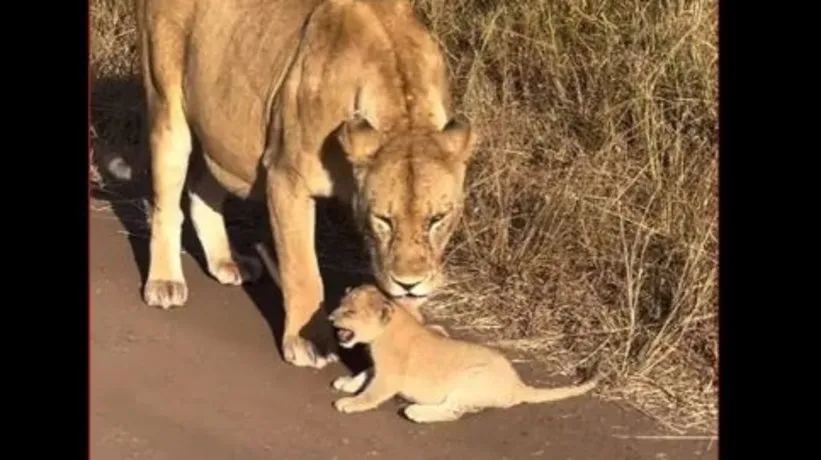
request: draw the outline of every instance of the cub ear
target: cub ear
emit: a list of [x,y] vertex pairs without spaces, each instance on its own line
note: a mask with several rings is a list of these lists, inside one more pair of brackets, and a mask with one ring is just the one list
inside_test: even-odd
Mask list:
[[377,130],[363,117],[356,114],[353,118],[342,123],[338,129],[336,135],[340,145],[350,161],[355,165],[361,165],[367,162],[379,148],[383,141],[382,133]]
[[379,311],[379,319],[380,323],[384,325],[389,322],[393,313],[393,308],[390,301],[382,300]]
[[451,156],[462,162],[467,162],[472,156],[477,140],[477,136],[471,125],[470,121],[464,115],[458,114],[449,120],[441,131],[436,134],[440,146]]

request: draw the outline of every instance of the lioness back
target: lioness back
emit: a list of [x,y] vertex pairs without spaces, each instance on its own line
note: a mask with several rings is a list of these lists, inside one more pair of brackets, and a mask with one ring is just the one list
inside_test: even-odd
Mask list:
[[[344,120],[352,113],[356,99],[368,107],[368,115],[376,128],[389,130],[391,126],[409,122],[441,126],[446,120],[449,98],[449,90],[443,61],[437,47],[413,15],[405,0],[136,0],[142,14],[138,16],[144,31],[150,23],[155,47],[160,47],[150,70],[144,62],[144,70],[160,75],[156,91],[162,93],[177,85],[184,98],[185,114],[193,132],[202,144],[207,165],[221,183],[237,195],[247,197],[258,178],[260,161],[267,146],[273,162],[279,155],[281,146],[267,144],[282,130],[283,92],[287,92],[289,82],[299,86],[300,105],[322,104],[323,117]],[[332,181],[340,179],[322,168],[318,157],[299,166],[314,172],[317,178],[308,178],[324,196],[334,194]],[[325,138],[331,132],[313,132],[305,125],[306,135]],[[179,74],[182,79],[164,78],[162,74]],[[345,164],[331,163],[331,167],[348,168]],[[168,52],[168,48],[181,48],[184,52]]]

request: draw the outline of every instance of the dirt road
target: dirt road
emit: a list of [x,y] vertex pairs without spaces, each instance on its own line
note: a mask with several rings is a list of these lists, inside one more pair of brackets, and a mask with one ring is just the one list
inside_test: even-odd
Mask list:
[[[304,459],[524,459],[537,458],[589,460],[717,458],[717,447],[704,441],[662,441],[623,439],[617,436],[653,433],[653,425],[637,415],[589,397],[547,405],[518,407],[505,411],[490,411],[447,424],[417,425],[398,416],[399,403],[388,403],[373,412],[350,415],[337,414],[330,403],[340,396],[329,387],[332,379],[349,371],[341,363],[319,371],[295,368],[282,363],[268,318],[243,287],[223,287],[208,277],[189,255],[183,259],[190,290],[188,307],[166,312],[146,307],[140,299],[140,274],[133,250],[118,218],[110,212],[91,213],[91,459],[98,460],[149,459],[153,460]],[[258,292],[275,290],[268,277],[253,288]]]

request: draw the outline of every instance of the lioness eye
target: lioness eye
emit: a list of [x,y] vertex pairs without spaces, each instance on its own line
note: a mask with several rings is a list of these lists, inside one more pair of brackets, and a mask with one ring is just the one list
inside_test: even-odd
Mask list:
[[444,219],[445,215],[444,213],[440,213],[430,217],[428,225],[431,227],[435,225]]
[[392,229],[392,224],[390,218],[385,216],[379,215],[373,215],[374,219],[375,219],[379,226],[388,231]]

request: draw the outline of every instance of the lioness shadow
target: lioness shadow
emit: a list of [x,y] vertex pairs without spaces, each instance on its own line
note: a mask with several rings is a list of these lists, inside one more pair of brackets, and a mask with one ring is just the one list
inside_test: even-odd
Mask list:
[[[90,159],[101,177],[100,181],[92,184],[91,197],[107,205],[126,230],[133,256],[141,277],[141,287],[145,283],[148,271],[150,230],[147,215],[151,194],[149,160],[144,117],[144,102],[139,80],[99,80],[92,83],[91,122],[95,130],[94,153]],[[316,328],[338,304],[346,289],[370,281],[363,247],[354,227],[350,211],[334,200],[323,200],[317,203],[317,220],[316,243],[325,290],[323,310],[315,315],[303,335]],[[261,241],[274,256],[269,220],[264,204],[229,198],[223,208],[230,242],[239,253],[258,257],[253,245]],[[260,280],[242,286],[268,324],[280,359],[282,359],[281,341],[284,325],[284,314],[281,292],[265,270]],[[189,218],[187,193],[183,193],[181,207],[186,216],[182,233],[182,249],[194,258],[201,270],[207,271],[204,253]],[[352,350],[339,350],[340,357],[351,372],[357,372],[369,366],[368,356],[358,347]],[[131,170],[129,180],[118,179],[110,170],[109,163],[114,157],[121,157]],[[196,142],[189,171],[202,167]]]

